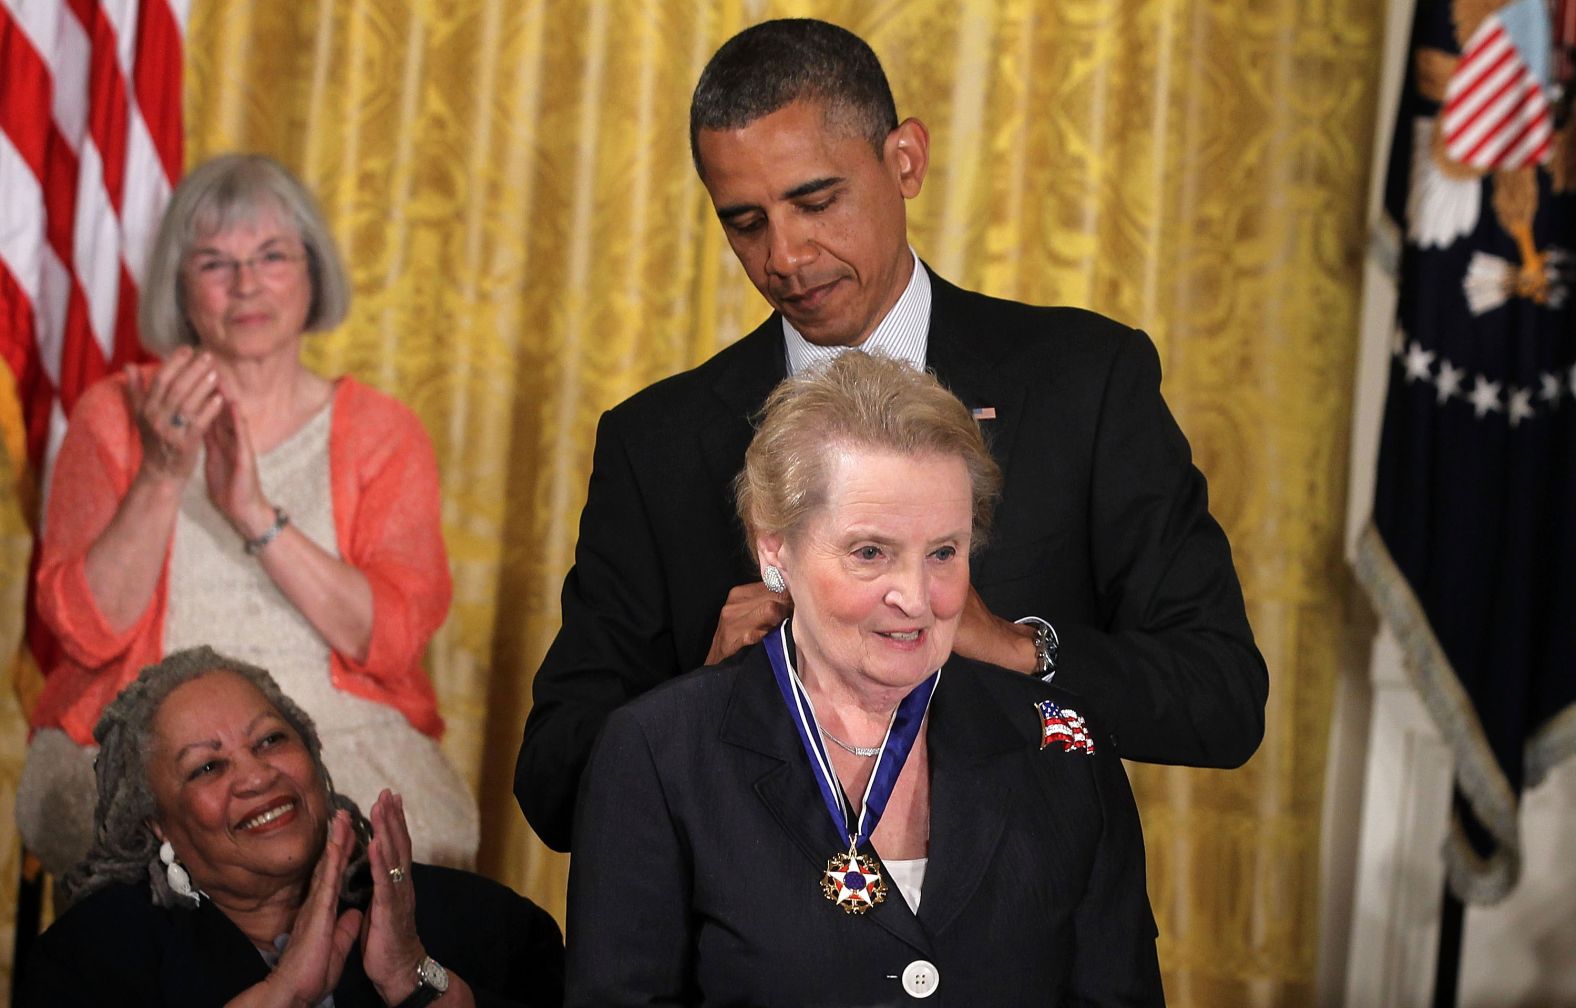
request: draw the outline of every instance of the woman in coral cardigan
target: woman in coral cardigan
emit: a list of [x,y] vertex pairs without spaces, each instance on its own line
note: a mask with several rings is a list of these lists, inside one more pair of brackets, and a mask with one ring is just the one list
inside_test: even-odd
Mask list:
[[132,367],[88,390],[74,410],[52,477],[36,592],[39,613],[62,645],[32,718],[35,730],[18,796],[18,818],[25,842],[56,872],[86,852],[93,812],[92,728],[107,703],[145,666],[178,649],[203,643],[270,668],[321,727],[325,756],[345,794],[366,807],[384,786],[404,792],[418,858],[465,867],[473,859],[478,837],[476,803],[437,745],[444,727],[421,654],[447,614],[452,589],[439,523],[439,487],[434,452],[418,420],[404,405],[347,377],[332,381],[310,371],[299,358],[304,334],[338,325],[348,308],[349,286],[332,239],[309,193],[285,168],[265,156],[226,155],[199,166],[176,188],[150,258],[140,319],[143,342],[164,360],[156,366]]

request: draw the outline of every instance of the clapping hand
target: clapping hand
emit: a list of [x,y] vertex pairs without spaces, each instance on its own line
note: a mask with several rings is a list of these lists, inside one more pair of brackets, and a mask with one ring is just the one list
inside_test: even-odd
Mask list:
[[256,539],[276,521],[273,509],[264,496],[258,474],[256,455],[247,421],[232,396],[225,396],[223,405],[217,412],[203,439],[207,449],[204,461],[205,477],[209,495],[215,506],[230,522],[245,540]]
[[144,469],[157,476],[184,481],[192,472],[206,432],[225,402],[217,390],[218,375],[213,360],[208,353],[181,346],[158,366],[151,379],[145,376],[142,368],[134,365],[126,369],[128,400],[142,446]]
[[344,964],[362,926],[363,912],[354,908],[338,915],[337,910],[344,872],[353,846],[352,830],[347,812],[338,811],[331,822],[328,840],[315,868],[305,898],[295,920],[288,943],[278,963],[267,980],[251,988],[230,1005],[315,1005],[332,992],[339,980]]
[[385,1003],[398,1004],[416,989],[416,966],[427,956],[416,929],[414,884],[409,876],[412,870],[411,841],[404,814],[402,797],[384,788],[373,805],[370,818],[374,834],[368,848],[373,888],[372,900],[362,925],[363,968]]

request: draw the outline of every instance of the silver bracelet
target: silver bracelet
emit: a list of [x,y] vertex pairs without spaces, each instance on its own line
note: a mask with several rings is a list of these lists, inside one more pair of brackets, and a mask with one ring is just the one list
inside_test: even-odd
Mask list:
[[273,508],[275,515],[275,521],[273,525],[259,536],[245,541],[244,549],[248,555],[255,556],[271,543],[283,530],[289,523],[289,518],[287,514],[281,507],[276,506]]
[[1048,621],[1036,616],[1027,616],[1013,621],[1018,625],[1033,625],[1036,629],[1034,640],[1036,652],[1036,675],[1047,682],[1053,681],[1057,668],[1057,655],[1059,648],[1059,639],[1054,628]]

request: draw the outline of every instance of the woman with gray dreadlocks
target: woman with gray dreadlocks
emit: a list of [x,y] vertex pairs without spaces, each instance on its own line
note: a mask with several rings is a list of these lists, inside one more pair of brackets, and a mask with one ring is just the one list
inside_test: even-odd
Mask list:
[[22,1005],[382,1006],[558,1005],[562,997],[563,951],[557,925],[544,911],[506,888],[471,873],[413,863],[401,797],[385,789],[367,817],[334,790],[313,721],[262,670],[201,647],[175,653],[146,669],[105,710],[93,734],[99,745],[95,839],[87,859],[61,880],[73,906],[41,938],[23,979]]

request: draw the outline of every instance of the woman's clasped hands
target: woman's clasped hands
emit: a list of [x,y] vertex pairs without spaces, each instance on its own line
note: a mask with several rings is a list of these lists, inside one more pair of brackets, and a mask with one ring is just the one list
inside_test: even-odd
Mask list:
[[[367,846],[373,891],[368,909],[338,909],[339,897],[354,844],[348,813],[338,811],[331,821],[328,841],[314,871],[284,951],[270,978],[232,1003],[232,1007],[316,1005],[333,991],[359,938],[362,969],[385,1004],[397,1005],[415,992],[418,965],[427,955],[417,932],[414,889],[411,875],[411,844],[401,797],[386,789],[379,796],[369,815],[374,834]],[[442,1004],[468,1005],[475,1003],[462,979],[451,975],[450,994]]]
[[181,346],[148,378],[136,365],[127,369],[127,390],[143,450],[144,470],[153,477],[185,485],[201,454],[209,499],[245,540],[253,539],[274,523],[274,511],[262,492],[253,442],[246,420],[210,352]]
[[315,868],[282,955],[269,978],[230,1003],[232,1008],[261,1008],[265,1006],[315,1006],[335,988],[362,926],[363,911],[354,908],[338,913],[338,901],[353,842],[349,814],[339,810],[331,821],[328,840]]

